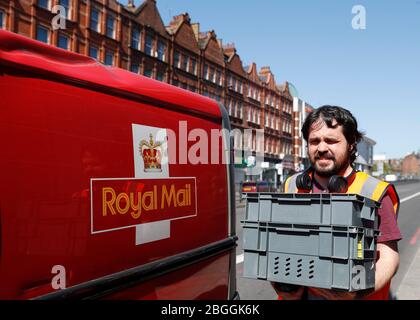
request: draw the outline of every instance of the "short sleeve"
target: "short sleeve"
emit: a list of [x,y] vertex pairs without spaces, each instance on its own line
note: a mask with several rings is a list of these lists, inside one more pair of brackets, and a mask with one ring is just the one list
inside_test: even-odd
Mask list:
[[398,241],[402,239],[402,235],[397,222],[397,218],[395,214],[392,201],[390,195],[385,195],[381,202],[381,207],[378,211],[379,221],[379,229],[381,233],[378,238],[377,243],[382,243],[390,241]]

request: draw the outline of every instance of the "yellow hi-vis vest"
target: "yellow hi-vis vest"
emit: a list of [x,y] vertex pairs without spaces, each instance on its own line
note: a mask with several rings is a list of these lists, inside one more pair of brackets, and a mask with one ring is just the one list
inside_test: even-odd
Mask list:
[[[348,187],[347,194],[357,194],[381,203],[381,201],[385,195],[389,195],[392,201],[395,214],[397,218],[400,205],[399,197],[394,186],[386,182],[377,179],[363,172],[356,172],[356,176],[353,181]],[[285,185],[285,193],[303,193],[308,191],[299,190],[296,185],[296,179],[299,173],[287,178]],[[384,288],[368,296],[365,300],[388,300],[389,296],[390,282]]]
[[[364,172],[356,172],[356,177],[348,188],[346,193],[351,194],[357,194],[373,200],[379,202],[381,201],[383,197],[387,194],[390,196],[394,206],[394,211],[397,216],[399,209],[399,198],[394,186],[386,182],[377,179],[369,175]],[[296,183],[296,179],[300,172],[290,177],[286,180],[285,187],[285,193],[302,193],[306,191],[298,190]]]

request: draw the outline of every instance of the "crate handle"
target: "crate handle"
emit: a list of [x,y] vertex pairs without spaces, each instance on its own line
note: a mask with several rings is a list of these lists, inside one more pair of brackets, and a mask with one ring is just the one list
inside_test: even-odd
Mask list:
[[304,229],[288,228],[275,228],[276,231],[287,231],[296,232],[309,233],[312,231],[309,229]]
[[303,199],[287,198],[274,198],[276,202],[300,202],[311,203],[312,201],[312,199]]

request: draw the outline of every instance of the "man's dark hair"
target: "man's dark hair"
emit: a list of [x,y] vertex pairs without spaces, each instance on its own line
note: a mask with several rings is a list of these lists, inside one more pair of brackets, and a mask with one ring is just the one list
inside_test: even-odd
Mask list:
[[[359,143],[363,136],[363,133],[358,131],[358,125],[357,121],[351,112],[341,107],[337,106],[324,105],[316,109],[307,116],[301,130],[304,138],[307,143],[308,141],[309,133],[311,128],[313,124],[319,120],[321,120],[326,123],[329,128],[335,128],[338,126],[343,126],[343,133],[349,145],[354,145],[350,155],[350,164],[353,164],[356,158],[357,150],[357,143]],[[335,119],[336,123],[333,125]]]

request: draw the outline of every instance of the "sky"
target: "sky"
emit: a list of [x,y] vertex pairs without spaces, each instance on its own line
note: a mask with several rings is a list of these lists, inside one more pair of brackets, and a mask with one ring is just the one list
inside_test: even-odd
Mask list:
[[[400,158],[411,152],[420,150],[420,0],[195,0],[157,0],[157,5],[164,23],[168,25],[173,16],[188,12],[192,22],[199,22],[201,31],[214,30],[223,43],[234,43],[244,66],[254,61],[258,67],[270,66],[278,84],[288,80],[298,89],[299,97],[315,107],[326,104],[342,106],[351,111],[358,120],[360,129],[370,138],[376,141],[375,154],[385,153],[388,158]],[[352,29],[352,22],[356,15],[351,11],[355,5],[362,5],[366,12],[366,28],[362,30]],[[138,6],[143,0],[135,0]]]

